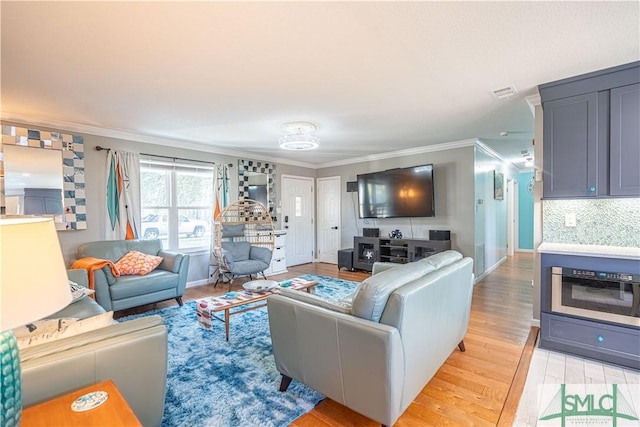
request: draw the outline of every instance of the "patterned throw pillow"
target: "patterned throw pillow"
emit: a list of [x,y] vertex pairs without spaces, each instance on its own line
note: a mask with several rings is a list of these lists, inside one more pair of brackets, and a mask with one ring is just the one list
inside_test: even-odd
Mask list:
[[163,257],[155,256],[146,254],[132,250],[125,255],[115,263],[115,265],[121,275],[145,275],[152,271],[163,261]]
[[70,280],[69,281],[70,288],[72,295],[72,303],[73,303],[91,294],[95,293],[95,290],[89,289]]

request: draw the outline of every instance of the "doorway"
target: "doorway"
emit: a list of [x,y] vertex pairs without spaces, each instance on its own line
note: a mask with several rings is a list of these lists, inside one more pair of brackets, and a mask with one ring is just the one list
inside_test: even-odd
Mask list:
[[316,195],[318,211],[318,224],[317,228],[318,240],[318,253],[317,258],[319,262],[337,264],[337,253],[340,248],[341,238],[341,221],[340,176],[333,177],[318,178]]
[[287,266],[309,263],[313,261],[313,250],[315,242],[314,235],[314,213],[313,178],[288,175],[282,175],[282,224],[287,233],[286,238],[286,252]]

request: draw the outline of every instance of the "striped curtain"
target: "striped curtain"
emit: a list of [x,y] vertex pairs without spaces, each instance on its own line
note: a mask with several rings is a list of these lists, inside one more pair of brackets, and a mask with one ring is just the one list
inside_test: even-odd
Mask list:
[[227,164],[216,164],[213,177],[213,192],[214,208],[212,217],[211,238],[211,258],[210,265],[217,269],[217,261],[213,255],[215,247],[215,220],[229,203],[229,184],[228,186],[229,168]]
[[141,218],[140,173],[140,157],[138,153],[109,150],[107,157],[106,202],[106,240],[126,240],[139,238]]
[[216,164],[214,175],[213,190],[214,188],[214,207],[213,220],[215,220],[220,213],[229,203],[229,188],[228,184],[229,168],[227,164]]

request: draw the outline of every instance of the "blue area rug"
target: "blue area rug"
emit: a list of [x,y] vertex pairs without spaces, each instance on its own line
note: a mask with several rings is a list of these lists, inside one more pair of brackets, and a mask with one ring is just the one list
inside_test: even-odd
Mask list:
[[[231,316],[229,342],[225,341],[224,322],[215,322],[212,330],[207,330],[197,324],[195,302],[191,301],[182,306],[155,310],[122,318],[118,321],[156,314],[161,316],[168,328],[169,344],[167,390],[163,426],[286,426],[303,414],[311,410],[325,396],[293,380],[286,393],[278,392],[281,377],[275,366],[272,351],[266,307],[237,315]],[[322,276],[308,274],[300,277],[319,282],[315,293],[330,299],[338,299],[349,294],[355,290],[358,283]]]

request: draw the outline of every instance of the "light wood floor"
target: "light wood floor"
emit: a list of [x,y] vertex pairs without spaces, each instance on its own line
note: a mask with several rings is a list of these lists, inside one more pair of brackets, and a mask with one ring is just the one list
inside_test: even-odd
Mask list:
[[[453,425],[493,426],[512,422],[516,408],[510,408],[506,403],[525,344],[529,336],[532,313],[532,254],[517,253],[475,286],[468,332],[464,339],[466,349],[464,353],[454,348],[451,355],[394,426],[430,426]],[[291,423],[293,427],[321,426],[374,426],[378,424],[329,399],[324,399],[313,410]],[[270,277],[276,280],[283,280],[307,273],[336,277],[347,280],[360,281],[367,277],[369,273],[338,271],[336,265],[317,263],[291,267],[287,273]],[[188,288],[184,297],[185,301],[228,292],[227,284],[217,286],[206,285]],[[154,308],[175,305],[175,301],[169,301],[118,312],[115,317],[143,312]],[[509,401],[519,401],[521,389],[509,397]],[[236,279],[233,289],[240,288],[245,279]]]

